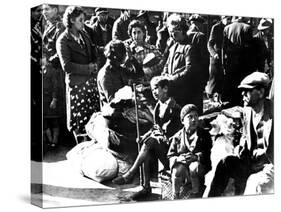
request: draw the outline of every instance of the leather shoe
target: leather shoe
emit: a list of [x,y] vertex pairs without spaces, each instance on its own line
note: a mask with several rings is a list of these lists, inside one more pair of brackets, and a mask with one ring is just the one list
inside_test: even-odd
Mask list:
[[148,196],[152,193],[152,191],[151,187],[143,187],[143,189],[137,192],[131,196],[131,199],[134,200],[138,200],[144,198]]

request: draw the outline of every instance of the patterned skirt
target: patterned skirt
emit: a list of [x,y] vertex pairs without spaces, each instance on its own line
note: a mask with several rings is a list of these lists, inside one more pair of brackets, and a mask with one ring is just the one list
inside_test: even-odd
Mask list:
[[91,78],[84,83],[82,84],[67,88],[67,125],[69,130],[72,131],[74,130],[79,133],[85,133],[85,126],[94,112],[96,112],[100,111],[99,94],[98,95],[97,83],[95,78]]

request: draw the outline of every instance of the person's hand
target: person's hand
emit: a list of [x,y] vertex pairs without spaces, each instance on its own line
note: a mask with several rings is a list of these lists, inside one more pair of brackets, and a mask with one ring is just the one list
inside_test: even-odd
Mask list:
[[186,160],[184,156],[182,155],[181,155],[176,158],[176,162],[185,163],[186,163]]
[[265,154],[265,150],[263,149],[258,148],[258,149],[253,150],[253,154],[254,158],[256,158],[260,157]]
[[53,109],[55,109],[57,105],[57,99],[55,98],[53,98],[50,104],[50,108]]
[[186,162],[190,163],[191,162],[197,161],[198,160],[198,156],[190,152],[185,154],[184,155]]
[[213,58],[218,60],[219,59],[219,55],[216,53],[213,57]]

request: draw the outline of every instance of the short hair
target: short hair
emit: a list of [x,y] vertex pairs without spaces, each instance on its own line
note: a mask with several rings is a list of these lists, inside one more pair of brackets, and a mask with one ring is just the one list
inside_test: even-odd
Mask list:
[[182,16],[178,14],[175,13],[171,15],[167,18],[167,24],[168,28],[170,27],[174,27],[178,30],[182,31],[186,31],[188,30],[188,26],[185,18]]
[[168,80],[169,79],[163,76],[156,76],[152,78],[150,82],[151,88],[153,85],[157,86],[161,86],[159,87],[164,88],[166,85],[169,89],[170,81]]
[[66,28],[68,28],[68,29],[72,27],[71,19],[72,19],[76,18],[82,14],[86,15],[85,14],[85,13],[82,8],[83,7],[74,6],[71,6],[67,7],[63,16],[63,23]]
[[124,43],[120,40],[116,39],[111,41],[105,46],[104,53],[105,57],[113,61],[122,61],[124,58],[126,54],[126,48]]
[[147,30],[146,26],[141,21],[137,20],[132,20],[134,21],[131,21],[128,27],[128,33],[129,37],[133,37],[131,35],[133,28],[139,27],[137,28],[139,28],[143,31],[144,35],[144,39],[146,38]]

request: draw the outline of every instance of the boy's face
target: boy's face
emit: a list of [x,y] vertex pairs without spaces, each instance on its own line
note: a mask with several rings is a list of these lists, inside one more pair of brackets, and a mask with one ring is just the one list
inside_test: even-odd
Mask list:
[[191,112],[187,114],[184,118],[182,122],[184,126],[186,131],[195,131],[197,129],[199,121],[198,118],[198,113],[195,111],[191,111]]
[[166,101],[166,100],[168,96],[168,86],[164,86],[163,88],[158,85],[151,85],[152,93],[152,94],[156,101],[157,100],[158,100],[162,102]]

